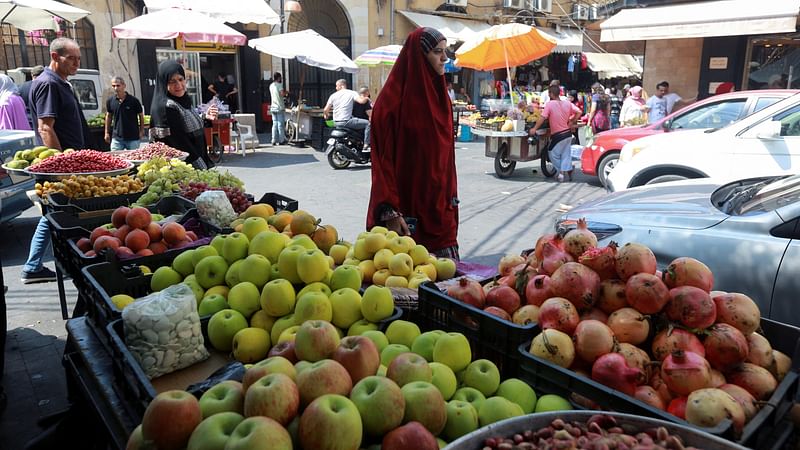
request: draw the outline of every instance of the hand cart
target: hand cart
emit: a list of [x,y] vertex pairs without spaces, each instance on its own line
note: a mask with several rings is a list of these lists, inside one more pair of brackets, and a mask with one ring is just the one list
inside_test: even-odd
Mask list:
[[231,125],[235,123],[235,119],[229,117],[227,118],[218,118],[210,121],[211,126],[204,129],[207,148],[209,158],[213,163],[217,164],[221,163],[225,147],[231,145]]
[[552,177],[556,174],[556,169],[549,160],[546,149],[549,143],[549,130],[543,129],[536,130],[538,139],[529,142],[528,131],[514,131],[504,132],[472,127],[472,134],[485,137],[485,156],[494,158],[494,166],[496,175],[501,178],[510,177],[513,173],[517,162],[525,162],[539,159],[543,176]]

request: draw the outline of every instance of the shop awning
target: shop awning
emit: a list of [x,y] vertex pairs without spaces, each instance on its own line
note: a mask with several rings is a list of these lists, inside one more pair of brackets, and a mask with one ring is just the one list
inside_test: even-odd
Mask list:
[[552,53],[580,53],[583,48],[583,35],[580,30],[568,28],[562,28],[557,31],[552,29],[544,30],[549,34],[557,38],[557,45],[552,51]]
[[587,65],[590,70],[597,72],[600,79],[607,79],[617,77],[630,77],[632,76],[641,77],[643,69],[636,59],[631,55],[627,54],[605,53],[584,53],[587,61]]
[[476,33],[487,29],[491,27],[488,23],[472,20],[463,19],[406,11],[398,11],[404,16],[419,27],[430,27],[439,30],[447,38],[449,45],[459,41],[465,41],[470,38]]
[[720,0],[677,5],[626,9],[609,18],[600,25],[602,42],[728,36],[795,32],[800,0],[761,1],[745,0]]
[[275,25],[280,24],[280,16],[263,0],[239,0],[233,1],[205,0],[145,0],[145,4],[149,11],[156,11],[173,8],[191,9],[227,23],[250,23]]

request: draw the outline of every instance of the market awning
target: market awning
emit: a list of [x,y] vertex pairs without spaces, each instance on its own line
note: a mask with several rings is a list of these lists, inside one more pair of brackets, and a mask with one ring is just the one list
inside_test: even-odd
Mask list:
[[280,24],[280,16],[263,0],[239,0],[233,1],[205,0],[144,0],[149,11],[156,11],[173,8],[191,9],[227,23],[250,23],[275,25]]
[[562,28],[559,30],[554,30],[552,29],[542,30],[557,38],[557,45],[552,51],[552,53],[578,53],[582,52],[583,46],[583,34],[580,30],[568,28]]
[[472,37],[478,32],[485,30],[491,27],[488,23],[472,20],[454,18],[408,11],[398,11],[404,16],[413,23],[420,27],[430,27],[439,30],[447,38],[449,45],[459,41],[465,41]]
[[667,6],[655,6],[623,10],[606,20],[601,25],[601,42],[728,36],[795,32],[800,0],[763,1],[741,0],[720,0]]
[[617,77],[630,77],[632,76],[641,77],[643,69],[636,59],[631,55],[626,54],[604,53],[584,53],[587,61],[587,65],[590,70],[597,72],[600,79],[607,79]]

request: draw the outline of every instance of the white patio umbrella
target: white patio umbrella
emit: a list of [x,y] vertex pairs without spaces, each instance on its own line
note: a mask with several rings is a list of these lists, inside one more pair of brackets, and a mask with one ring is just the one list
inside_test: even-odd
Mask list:
[[0,0],[0,23],[8,23],[21,30],[57,29],[54,16],[73,23],[89,15],[89,11],[78,8],[54,0]]
[[147,14],[142,15],[112,27],[112,37],[124,39],[170,39],[181,37],[188,42],[209,42],[238,45],[244,45],[247,40],[245,35],[224,24],[221,20],[212,18],[199,12],[175,8],[170,8]]
[[209,0],[144,0],[148,10],[152,12],[172,8],[191,9],[227,23],[234,23],[238,22],[276,25],[280,24],[280,17],[269,5],[266,0],[237,0],[231,1]]
[[262,52],[285,59],[295,58],[300,62],[312,66],[333,71],[341,70],[351,73],[358,72],[359,67],[337,47],[331,41],[311,29],[254,39],[248,42],[249,46]]

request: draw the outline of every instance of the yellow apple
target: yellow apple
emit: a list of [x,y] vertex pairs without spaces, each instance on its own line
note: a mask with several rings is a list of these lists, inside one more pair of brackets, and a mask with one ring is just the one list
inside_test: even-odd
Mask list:
[[293,236],[287,244],[287,248],[290,245],[299,245],[309,250],[318,249],[316,244],[311,237],[305,234],[299,234],[294,236]]
[[418,289],[419,285],[427,281],[431,281],[431,279],[427,277],[427,275],[419,273],[415,273],[408,279],[408,283],[407,287],[411,289]]
[[330,268],[326,255],[319,249],[307,250],[299,255],[297,261],[297,273],[301,281],[307,284],[322,281],[325,277],[326,273]]
[[206,290],[204,294],[204,298],[214,294],[218,294],[222,296],[227,299],[228,294],[230,289],[227,285],[217,285],[219,286],[214,286]]
[[367,331],[378,331],[378,325],[369,321],[365,319],[361,319],[353,323],[348,329],[347,336],[356,336],[361,334]]
[[417,244],[411,236],[401,236],[401,238],[404,242],[406,246],[408,253],[414,246],[418,245]]
[[370,280],[373,278],[366,278],[359,266],[349,265],[342,265],[333,270],[330,282],[330,290],[335,291],[347,287],[355,290],[359,290],[364,279]]
[[276,344],[276,345],[283,342],[287,342],[287,341],[291,342],[295,341],[295,337],[300,327],[299,325],[294,325],[284,330],[280,335]]
[[392,239],[389,239],[387,243],[387,247],[395,254],[403,253],[407,253],[410,248],[405,240],[401,239],[403,238],[399,236]]
[[281,317],[292,312],[295,306],[296,298],[294,287],[288,280],[280,278],[267,283],[262,290],[260,298],[260,304],[262,309],[271,316],[276,317]]
[[437,279],[442,280],[450,279],[455,276],[456,270],[456,265],[455,261],[449,258],[437,258],[435,262],[433,263],[436,269]]
[[385,282],[385,287],[405,288],[409,287],[408,286],[408,280],[405,276],[392,275],[387,278]]
[[384,249],[387,243],[386,235],[379,233],[370,233],[364,238],[366,250],[374,254],[380,250]]
[[389,262],[389,269],[392,275],[406,277],[410,275],[413,271],[414,266],[412,258],[408,254],[404,253],[397,253],[393,256],[392,256]]
[[373,285],[368,287],[365,291],[362,297],[361,309],[364,318],[372,322],[378,322],[391,316],[394,312],[394,299],[389,288]]
[[359,265],[361,261],[359,259],[353,258],[346,258],[342,265],[358,266]]
[[280,336],[286,329],[296,325],[295,323],[294,314],[288,314],[276,320],[274,324],[270,333],[271,341],[277,343]]
[[274,324],[276,320],[276,318],[269,315],[263,310],[256,311],[250,319],[250,327],[261,328],[269,332],[271,331]]
[[252,217],[245,219],[243,223],[242,232],[251,240],[257,235],[262,232],[268,231],[268,226],[267,222],[264,218],[258,217]]
[[243,363],[253,363],[261,360],[266,357],[270,347],[270,336],[268,332],[261,328],[250,327],[239,330],[233,337],[232,350],[235,359]]
[[367,249],[366,240],[364,239],[358,239],[355,244],[354,249],[354,257],[357,259],[362,261],[368,259],[372,259],[374,252]]
[[336,267],[336,263],[332,256],[326,255],[326,258],[329,264],[329,268],[332,269],[333,269]]
[[329,250],[329,254],[337,265],[341,265],[346,258],[347,253],[349,249],[348,247],[340,243],[332,245]]
[[308,249],[299,245],[290,245],[281,252],[278,258],[278,271],[281,277],[287,280],[293,284],[298,284],[303,282],[298,273],[298,262],[300,255],[304,254]]
[[277,263],[280,254],[290,240],[290,238],[284,234],[270,231],[263,231],[252,238],[249,245],[248,254],[260,254],[268,259],[272,264]]
[[389,266],[389,261],[394,254],[390,249],[385,248],[380,250],[374,255],[373,259],[375,266],[377,270],[383,269],[387,269]]
[[386,236],[388,241],[389,240],[399,237],[398,233],[392,230],[391,231],[387,231]]
[[322,282],[316,282],[309,284],[304,287],[298,292],[296,297],[298,298],[308,292],[313,291],[322,292],[329,296],[332,292],[332,289],[326,284]]
[[373,226],[372,229],[368,230],[372,233],[378,233],[386,235],[389,231],[386,227],[380,226]]
[[361,231],[357,236],[356,240],[361,239],[365,239],[369,234],[369,232],[365,231]]
[[414,269],[414,273],[418,273],[423,274],[431,280],[437,280],[437,274],[436,267],[432,264],[425,262],[426,263],[416,265]]
[[387,269],[380,269],[375,272],[372,278],[372,282],[374,285],[383,286],[385,285],[387,279],[391,276],[391,272]]
[[361,272],[364,279],[371,279],[376,271],[376,268],[373,260],[364,260],[359,263],[358,268]]
[[411,256],[415,266],[426,263],[428,261],[429,253],[426,247],[420,244],[416,244],[408,252],[410,256]]
[[332,323],[336,326],[342,329],[348,329],[354,323],[363,317],[361,310],[361,296],[357,290],[347,287],[334,291],[329,297],[332,309]]
[[311,291],[298,298],[294,311],[296,325],[301,325],[308,320],[321,320],[330,322],[332,318],[332,308],[331,303],[328,297],[325,293],[317,291]]

